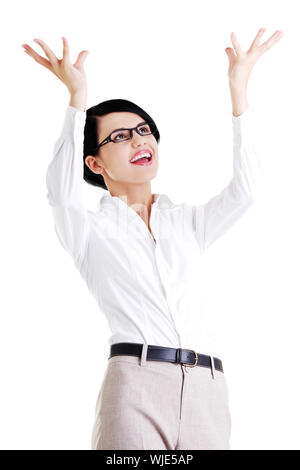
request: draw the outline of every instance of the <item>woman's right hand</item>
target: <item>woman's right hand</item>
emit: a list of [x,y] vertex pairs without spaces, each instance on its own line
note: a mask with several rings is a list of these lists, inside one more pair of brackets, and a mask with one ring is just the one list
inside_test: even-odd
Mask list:
[[87,82],[84,67],[85,60],[89,52],[84,50],[79,53],[76,62],[73,64],[71,63],[69,47],[67,40],[63,37],[63,59],[58,59],[51,49],[47,45],[46,43],[39,39],[34,39],[35,42],[40,45],[49,60],[46,59],[33,50],[28,44],[23,44],[22,46],[25,50],[35,61],[48,69],[64,83],[68,89],[71,95],[82,95],[86,96],[87,92]]

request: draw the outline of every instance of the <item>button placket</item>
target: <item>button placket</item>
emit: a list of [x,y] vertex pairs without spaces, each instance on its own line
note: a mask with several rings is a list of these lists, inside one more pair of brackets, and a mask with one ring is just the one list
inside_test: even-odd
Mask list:
[[163,265],[163,259],[160,255],[161,249],[160,251],[160,246],[157,246],[157,248],[155,252],[155,256],[157,269],[159,273],[162,285],[164,289],[165,294],[168,307],[171,319],[174,326],[175,330],[176,331],[180,347],[181,347],[181,339],[178,328],[177,327],[175,319],[176,317],[173,312],[172,293],[167,280],[167,276],[165,276],[165,271]]
[[[173,310],[172,302],[170,302],[170,296],[172,299],[172,293],[169,289],[169,286],[167,280],[167,276],[165,276],[165,271],[163,267],[163,257],[160,255],[161,251],[160,245],[157,237],[155,237],[155,233],[153,233],[152,226],[156,229],[157,211],[156,205],[152,209],[150,216],[149,225],[154,236],[156,240],[156,244],[153,239],[155,247],[154,255],[155,257],[157,271],[158,271],[165,294],[170,316],[176,332],[178,339],[180,347],[181,347],[181,340],[180,335],[178,331],[174,317]],[[147,227],[147,230],[152,239],[152,236]]]
[[[156,209],[155,205],[152,207],[150,216],[149,223],[150,230],[142,218],[134,211],[134,212],[135,213],[130,216],[133,217],[135,225],[141,229],[141,226],[144,233],[147,233],[147,237],[150,237],[152,242],[154,246],[155,249],[157,245],[157,239],[155,236],[155,234],[152,229],[153,223],[155,217]],[[133,211],[132,207],[130,209]]]
[[[172,297],[173,293],[169,287],[167,276],[164,269],[163,264],[164,263],[163,256],[160,255],[161,249],[161,245],[159,242],[159,237],[156,236],[156,227],[159,233],[160,226],[156,226],[157,218],[159,214],[158,209],[155,204],[152,207],[149,222],[149,226],[153,234],[153,237],[149,229],[143,220],[134,210],[128,206],[125,209],[129,208],[130,221],[134,223],[135,227],[138,227],[146,236],[151,238],[154,250],[154,255],[156,264],[156,268],[158,273],[164,290],[170,316],[176,332],[178,339],[179,345],[181,348],[181,339],[178,328],[177,328],[175,319],[176,317],[176,311],[173,306]],[[124,202],[121,200],[121,204],[123,207]],[[154,240],[155,237],[156,243]]]

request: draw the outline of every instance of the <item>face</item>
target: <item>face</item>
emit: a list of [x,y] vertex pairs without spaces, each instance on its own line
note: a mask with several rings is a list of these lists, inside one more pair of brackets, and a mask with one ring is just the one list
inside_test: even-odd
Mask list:
[[[131,184],[142,184],[148,182],[156,176],[158,169],[158,147],[156,139],[152,134],[143,136],[134,131],[131,139],[116,143],[110,142],[100,147],[97,156],[87,156],[84,161],[94,173],[102,175],[108,188],[115,187],[119,184],[123,186],[127,186]],[[129,112],[113,112],[102,116],[98,117],[99,122],[98,133],[98,142],[102,141],[115,130],[121,128],[132,128],[145,121],[142,117],[136,114]],[[149,165],[141,165],[130,163],[130,161],[136,153],[142,150],[149,150],[152,154],[152,163]],[[121,139],[122,135],[117,138]]]

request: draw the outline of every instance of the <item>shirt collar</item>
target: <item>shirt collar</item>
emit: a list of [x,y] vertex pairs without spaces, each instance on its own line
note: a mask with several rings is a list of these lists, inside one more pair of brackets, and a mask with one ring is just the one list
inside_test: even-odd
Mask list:
[[[127,215],[130,220],[139,216],[134,209],[129,206],[124,200],[117,196],[112,196],[107,189],[102,196],[99,201],[99,211],[114,210],[117,208],[121,211],[127,211]],[[156,210],[160,210],[168,208],[173,204],[166,194],[157,193],[153,193],[154,198],[154,202],[152,203],[152,207],[151,211],[155,212]]]

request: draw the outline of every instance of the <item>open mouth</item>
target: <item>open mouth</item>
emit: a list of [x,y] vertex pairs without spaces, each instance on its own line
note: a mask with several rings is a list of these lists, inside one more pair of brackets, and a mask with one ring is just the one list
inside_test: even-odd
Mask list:
[[129,162],[135,165],[146,166],[148,166],[152,164],[152,154],[149,155],[151,156],[145,156],[136,160],[137,161],[131,162]]

